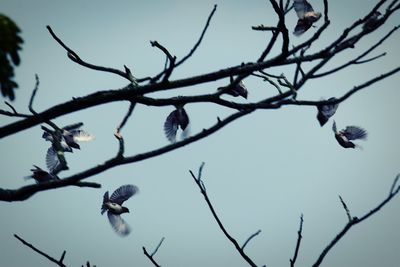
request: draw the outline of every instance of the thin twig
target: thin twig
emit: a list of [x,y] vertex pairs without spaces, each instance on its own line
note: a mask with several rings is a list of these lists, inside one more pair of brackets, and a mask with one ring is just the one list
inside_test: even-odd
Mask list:
[[77,53],[70,48],[57,36],[49,25],[46,26],[46,27],[51,35],[67,52],[68,57],[73,61],[78,64],[88,68],[90,69],[107,72],[111,73],[116,74],[130,81],[130,77],[124,72],[120,70],[101,66],[91,64],[81,59]]
[[339,198],[344,209],[345,209],[349,222],[353,221],[352,220],[352,218],[349,210],[346,204],[340,195],[339,194]]
[[255,237],[261,233],[261,230],[259,230],[257,231],[248,237],[244,243],[243,244],[241,248],[243,251],[244,249],[249,242]]
[[234,246],[238,252],[242,257],[250,266],[255,267],[257,266],[252,260],[244,251],[240,246],[236,240],[236,239],[231,236],[227,231],[216,213],[211,202],[205,189],[204,183],[201,183],[201,179],[200,181],[199,178],[195,176],[191,170],[189,170],[189,171],[197,186],[199,187],[200,191],[204,198],[213,216],[219,227],[224,234],[227,238]]
[[14,234],[14,237],[24,244],[26,246],[30,248],[34,251],[43,256],[49,260],[53,262],[57,265],[61,267],[65,267],[67,266],[63,264],[63,260],[65,256],[66,251],[64,250],[61,256],[60,260],[56,260],[56,259],[52,257],[38,249],[37,248],[20,237],[18,235]]
[[292,259],[290,259],[290,266],[293,267],[295,266],[295,262],[296,262],[299,250],[302,237],[303,218],[303,214],[301,214],[300,219],[300,224],[298,232],[298,236],[297,240],[294,254]]
[[400,191],[400,185],[396,185],[398,180],[399,174],[394,180],[394,181],[391,187],[389,194],[383,201],[370,211],[359,218],[355,217],[352,218],[336,236],[324,249],[321,253],[316,261],[312,266],[313,267],[321,266],[320,265],[329,251],[333,248],[335,244],[339,242],[342,237],[355,225],[365,220],[376,213],[383,207],[393,199]]
[[165,239],[165,237],[162,237],[159,243],[153,252],[154,253],[151,253],[152,258],[157,252],[159,248],[162,244]]
[[155,261],[153,257],[157,252],[159,248],[163,242],[165,238],[163,236],[162,238],[153,252],[154,253],[149,254],[144,246],[142,247],[143,251],[143,252],[146,256],[156,267],[160,267],[160,265]]
[[33,89],[31,97],[29,103],[29,109],[32,114],[37,115],[36,111],[33,108],[33,102],[39,87],[39,78],[37,74],[35,74],[35,79],[36,81],[34,89]]

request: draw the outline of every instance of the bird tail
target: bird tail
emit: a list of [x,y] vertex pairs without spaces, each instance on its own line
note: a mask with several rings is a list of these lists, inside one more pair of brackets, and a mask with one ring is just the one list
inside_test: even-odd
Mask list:
[[107,208],[105,204],[105,203],[109,202],[109,195],[108,191],[106,191],[103,197],[103,202],[101,208],[101,213],[103,216],[104,212],[108,209]]
[[337,133],[337,130],[336,123],[337,122],[333,121],[332,129],[334,133]]

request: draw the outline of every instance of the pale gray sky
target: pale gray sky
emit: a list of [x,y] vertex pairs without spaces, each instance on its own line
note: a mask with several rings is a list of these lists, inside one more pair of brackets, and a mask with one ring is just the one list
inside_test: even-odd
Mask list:
[[[400,74],[357,93],[340,106],[334,117],[339,128],[355,124],[369,130],[368,140],[359,142],[363,150],[345,150],[336,143],[331,128],[331,120],[323,129],[317,124],[315,107],[288,107],[278,110],[258,111],[232,124],[210,137],[176,151],[139,163],[114,168],[89,179],[102,184],[102,190],[71,187],[39,193],[23,203],[1,203],[0,266],[55,266],[50,262],[21,244],[13,236],[14,232],[56,258],[66,249],[65,265],[79,266],[88,260],[98,266],[153,266],[142,252],[142,245],[152,251],[162,237],[166,238],[155,257],[161,266],[247,266],[218,228],[188,170],[196,171],[201,162],[206,161],[203,177],[209,196],[228,231],[241,243],[259,229],[263,230],[246,248],[246,252],[257,264],[271,266],[288,266],[295,247],[300,213],[304,214],[303,238],[297,266],[310,266],[322,251],[348,220],[338,198],[339,193],[348,204],[353,216],[361,216],[386,197],[394,177],[399,171],[400,125],[398,119],[398,109]],[[157,40],[179,59],[187,53],[196,41],[214,4],[218,4],[217,12],[200,47],[193,57],[173,73],[171,79],[182,78],[256,60],[268,41],[270,35],[250,30],[253,25],[275,25],[276,17],[268,1],[98,1],[0,0],[0,12],[9,16],[21,27],[24,41],[21,66],[16,69],[16,80],[19,85],[13,105],[21,112],[26,112],[36,72],[40,78],[40,88],[33,106],[40,111],[62,102],[100,90],[121,88],[127,82],[120,77],[83,68],[70,61],[65,52],[51,37],[44,26],[50,25],[59,36],[84,59],[92,63],[122,69],[125,63],[139,77],[154,75],[163,68],[165,57],[160,51],[150,46],[149,40]],[[398,266],[400,211],[400,199],[394,199],[377,215],[351,230],[326,258],[323,266]],[[112,133],[129,106],[122,102],[97,107],[58,118],[54,121],[60,126],[83,120],[86,130],[96,135],[96,140],[81,145],[82,150],[66,156],[71,170],[61,173],[61,178],[84,170],[115,155],[119,147]],[[354,66],[331,77],[309,81],[297,98],[317,100],[340,95],[363,81],[398,66],[400,37],[397,32],[372,55],[388,52],[387,56],[366,65]],[[33,164],[45,167],[45,154],[49,144],[41,139],[41,129],[37,126],[0,141],[2,179],[1,188],[17,188],[30,183],[23,179]],[[167,145],[162,123],[173,107],[153,108],[138,105],[123,132],[128,156]],[[127,237],[121,238],[114,233],[105,216],[99,215],[103,193],[129,183],[137,185],[141,192],[125,203],[132,212],[123,216],[134,231]],[[341,33],[343,28],[368,11],[376,1],[369,0],[343,6],[344,2],[330,1],[331,27],[312,49],[319,50]],[[224,117],[232,112],[214,105],[196,104],[186,108],[191,120],[191,131],[195,133],[215,123],[217,116]],[[367,37],[360,45],[362,49],[346,52],[329,66],[334,66],[355,56],[371,45],[399,22],[400,15],[394,15],[380,32]],[[274,93],[274,89],[254,77],[249,77],[244,81],[250,92],[249,102]],[[227,80],[181,89],[172,94],[195,94],[211,92]],[[315,32],[315,28],[300,37],[290,36],[292,45],[298,44]],[[287,25],[291,32],[297,19],[293,10],[287,17]],[[316,10],[322,10],[322,1],[313,0],[312,4]],[[270,72],[290,74],[292,70],[281,68]],[[8,124],[12,119],[0,117],[0,125]],[[0,104],[0,108],[7,109],[6,104]]]

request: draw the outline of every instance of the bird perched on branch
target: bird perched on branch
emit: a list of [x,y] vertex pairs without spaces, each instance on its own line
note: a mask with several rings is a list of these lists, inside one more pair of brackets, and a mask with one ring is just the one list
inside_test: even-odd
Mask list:
[[[241,96],[246,99],[247,99],[248,95],[248,91],[241,79],[241,81],[238,84],[230,88],[226,91],[226,93],[235,97]],[[230,86],[229,84],[228,86],[220,87],[219,86],[218,90],[222,90]],[[233,77],[231,75],[230,77],[230,83],[234,82],[233,81]]]
[[80,129],[84,124],[81,122],[74,124],[68,125],[60,129],[55,130],[51,130],[43,126],[41,127],[44,131],[42,138],[52,143],[46,154],[46,163],[47,167],[52,174],[56,174],[60,171],[66,168],[66,164],[64,156],[64,152],[73,152],[73,148],[80,149],[78,142],[94,140],[94,135],[88,133],[81,129]]
[[321,12],[315,12],[310,4],[305,0],[294,0],[294,1],[293,5],[298,17],[298,20],[293,33],[294,35],[298,36],[302,34],[308,30],[313,24],[314,23],[319,20],[321,16]]
[[357,126],[348,126],[344,129],[340,131],[337,131],[337,129],[335,121],[333,123],[332,129],[335,134],[335,137],[337,141],[342,147],[347,148],[356,148],[354,147],[358,146],[349,140],[366,139],[367,135],[367,131],[362,128]]
[[55,180],[59,180],[59,178],[55,175],[48,172],[33,164],[34,168],[35,169],[31,169],[32,173],[32,175],[24,177],[26,179],[33,179],[35,180],[37,184],[51,181]]
[[[337,109],[339,104],[326,104],[324,105],[318,105],[317,108],[318,109],[317,118],[319,122],[321,127],[328,121],[330,117],[332,117],[335,113]],[[332,97],[328,99],[328,101],[332,100],[336,100],[336,98],[334,97]]]
[[164,132],[167,138],[170,142],[175,142],[176,140],[176,134],[179,127],[180,127],[182,131],[185,131],[189,123],[189,118],[183,106],[184,105],[180,105],[175,107],[177,108],[169,114],[166,119],[164,123]]
[[101,208],[101,214],[103,215],[105,211],[107,211],[107,215],[110,223],[113,228],[119,235],[124,236],[128,235],[130,232],[130,228],[126,222],[122,219],[120,215],[124,213],[129,213],[129,209],[121,205],[140,190],[134,185],[123,185],[113,192],[110,198],[107,190],[103,197],[103,202]]

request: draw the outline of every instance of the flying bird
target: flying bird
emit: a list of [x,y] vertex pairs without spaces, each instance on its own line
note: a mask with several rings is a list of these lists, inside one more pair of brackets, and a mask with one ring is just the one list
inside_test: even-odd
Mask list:
[[348,126],[344,129],[340,131],[337,131],[337,129],[335,121],[333,123],[332,129],[335,134],[335,137],[337,141],[342,147],[347,148],[355,148],[357,144],[355,144],[349,140],[366,139],[367,135],[367,131],[362,128],[357,126]]
[[127,200],[139,191],[138,187],[134,185],[123,185],[113,192],[110,198],[108,193],[110,192],[106,191],[103,197],[103,202],[101,208],[101,214],[103,215],[106,210],[109,221],[115,232],[122,236],[127,236],[130,232],[130,228],[126,222],[121,218],[121,214],[125,213],[129,213],[129,209],[123,206],[122,207],[123,202]]
[[366,20],[362,27],[364,31],[371,31],[375,29],[379,24],[379,18],[382,14],[378,11],[375,11],[370,18]]
[[184,105],[180,106],[177,106],[175,110],[170,113],[167,117],[164,123],[164,132],[167,138],[170,142],[175,142],[176,140],[176,134],[179,127],[180,127],[182,131],[185,131],[189,123],[189,118],[183,106]]
[[72,124],[64,127],[59,130],[51,130],[43,126],[41,127],[44,131],[42,136],[46,141],[50,141],[52,144],[47,151],[46,156],[46,165],[49,170],[51,174],[56,174],[60,171],[67,168],[66,167],[59,158],[64,156],[64,152],[73,152],[73,148],[80,149],[78,142],[94,140],[94,135],[88,133],[81,129],[79,129],[83,126],[83,122]]
[[321,16],[321,12],[315,12],[310,4],[305,0],[294,0],[294,4],[293,5],[298,17],[298,20],[293,33],[294,35],[298,36],[302,34],[308,30],[313,24],[314,23],[319,20]]
[[61,142],[61,144],[69,153],[72,148],[79,149],[81,148],[77,142],[90,141],[94,139],[94,135],[88,133],[81,129],[79,129],[83,126],[83,122],[79,122],[74,124],[68,125],[60,129],[62,131],[53,131],[42,126],[44,132],[42,136],[46,141],[54,142],[54,136],[58,136]]
[[[246,99],[247,99],[248,95],[248,91],[242,80],[237,84],[237,85],[229,89],[226,93],[235,97],[241,96]],[[228,86],[220,87],[219,86],[218,90],[222,90],[229,86],[228,84]],[[230,77],[230,83],[234,82],[233,81],[233,77],[231,75]]]
[[[317,108],[318,109],[317,118],[319,122],[321,127],[328,121],[330,117],[332,117],[335,113],[337,109],[339,104],[326,104],[324,105],[318,105]],[[328,101],[332,100],[336,100],[336,98],[334,97],[332,97],[328,99]]]
[[59,180],[59,178],[55,175],[48,172],[35,165],[33,165],[35,169],[31,169],[32,173],[32,175],[24,177],[26,179],[34,179],[37,184],[38,184],[55,180]]

